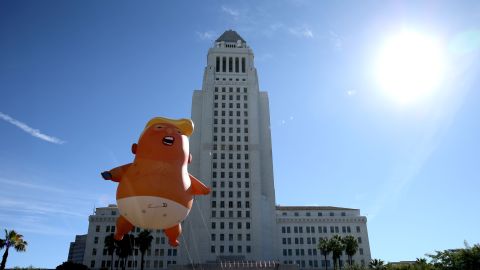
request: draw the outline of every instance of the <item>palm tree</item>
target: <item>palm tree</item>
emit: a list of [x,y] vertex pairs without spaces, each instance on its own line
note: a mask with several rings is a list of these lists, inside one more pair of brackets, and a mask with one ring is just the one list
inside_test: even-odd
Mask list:
[[108,253],[111,257],[111,268],[109,269],[113,270],[113,256],[115,251],[117,247],[116,242],[114,239],[114,235],[112,232],[111,234],[105,237],[104,244],[104,248],[106,248]]
[[144,256],[146,251],[151,247],[151,242],[152,244],[153,237],[150,232],[151,231],[145,230],[143,230],[143,231],[139,233],[137,237],[135,239],[135,245],[139,248],[141,255],[141,270],[145,269],[144,268]]
[[337,260],[340,267],[341,268],[339,261],[341,255],[345,248],[341,237],[338,235],[334,235],[329,241],[330,249],[332,252],[332,258],[334,262],[334,269],[337,269]]
[[352,265],[352,259],[353,255],[355,255],[358,250],[358,246],[359,247],[357,239],[353,236],[351,235],[347,235],[349,236],[345,236],[342,240],[345,247],[345,253],[347,254],[348,258],[349,264]]
[[13,247],[16,251],[21,252],[27,251],[26,250],[27,242],[23,240],[23,235],[19,234],[13,230],[9,231],[5,230],[5,239],[0,239],[0,249],[4,248],[5,247],[6,249],[3,255],[0,267],[0,270],[4,270],[5,268],[9,250],[10,247]]
[[325,265],[325,270],[327,270],[327,257],[330,252],[331,252],[329,242],[330,241],[326,238],[320,238],[319,241],[318,248],[320,251],[321,255],[325,256],[324,257]]
[[135,241],[134,237],[132,234],[128,234],[124,236],[122,240],[118,241],[117,242],[118,246],[117,247],[117,255],[118,255],[121,260],[122,258],[123,264],[122,269],[125,270],[128,257],[132,254],[134,241]]
[[369,264],[369,268],[372,269],[378,269],[380,270],[385,269],[384,261],[380,259],[372,259]]

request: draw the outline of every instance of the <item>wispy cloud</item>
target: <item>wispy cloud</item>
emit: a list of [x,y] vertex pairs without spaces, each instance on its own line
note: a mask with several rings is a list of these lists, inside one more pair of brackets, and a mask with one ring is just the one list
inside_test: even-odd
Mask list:
[[0,220],[4,223],[3,226],[9,228],[16,228],[18,231],[49,235],[56,235],[71,234],[68,228],[77,227],[79,223],[84,222],[90,213],[95,202],[105,203],[112,200],[108,195],[96,194],[86,190],[72,189],[65,187],[57,187],[48,182],[31,182],[22,180],[0,177],[0,184],[2,187],[0,190]]
[[238,18],[240,14],[240,12],[238,10],[225,6],[222,6],[221,9],[223,12],[227,14],[233,16],[231,17]]
[[197,31],[196,33],[198,37],[202,40],[212,40],[216,35],[216,33],[212,31],[208,31],[202,32]]
[[0,113],[0,119],[2,119],[7,122],[19,128],[33,136],[45,141],[52,143],[59,144],[63,144],[66,142],[58,138],[41,133],[40,130],[36,129],[33,128],[24,123],[17,120],[1,112]]
[[288,31],[292,34],[299,37],[312,38],[314,37],[313,31],[308,27],[306,26],[302,26],[300,27],[292,27],[288,28]]

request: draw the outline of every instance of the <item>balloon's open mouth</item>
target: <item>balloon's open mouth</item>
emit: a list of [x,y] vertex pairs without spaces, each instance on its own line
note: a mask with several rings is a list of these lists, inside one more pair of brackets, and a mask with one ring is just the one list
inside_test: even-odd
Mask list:
[[165,138],[164,136],[162,143],[163,141],[163,144],[168,146],[172,146],[174,142],[174,137],[170,136],[166,136]]

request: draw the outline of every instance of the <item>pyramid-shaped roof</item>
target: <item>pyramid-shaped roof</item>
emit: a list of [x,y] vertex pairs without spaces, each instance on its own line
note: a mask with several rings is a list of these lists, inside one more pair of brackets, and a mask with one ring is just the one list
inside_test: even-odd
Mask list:
[[229,42],[236,42],[239,40],[243,41],[241,42],[246,42],[236,31],[232,30],[227,30],[215,41],[218,42],[222,41]]

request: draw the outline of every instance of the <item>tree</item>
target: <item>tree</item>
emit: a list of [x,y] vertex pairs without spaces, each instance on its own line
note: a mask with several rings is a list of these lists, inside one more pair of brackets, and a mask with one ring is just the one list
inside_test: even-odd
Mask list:
[[86,266],[82,264],[70,262],[68,260],[67,262],[63,262],[62,264],[57,266],[56,269],[57,270],[88,270],[90,269]]
[[122,269],[125,270],[128,257],[132,254],[135,238],[132,234],[126,234],[128,235],[124,235],[123,239],[119,241],[117,241],[117,252],[116,252],[120,259],[122,259],[123,264]]
[[337,261],[340,268],[341,268],[340,262],[340,258],[345,248],[342,239],[339,235],[334,235],[329,241],[329,243],[330,249],[332,253],[332,257],[334,264],[334,269],[337,269]]
[[0,267],[0,270],[4,270],[5,268],[8,255],[9,251],[9,248],[12,247],[18,252],[22,252],[26,251],[27,243],[23,238],[23,235],[19,234],[13,230],[9,231],[5,230],[5,239],[0,239],[0,249],[4,248],[6,249],[3,255]]
[[145,230],[143,230],[143,231],[139,233],[137,237],[135,239],[135,245],[139,248],[141,255],[141,270],[145,269],[144,268],[144,256],[146,251],[151,247],[151,242],[152,244],[153,237],[150,232],[151,231]]
[[330,252],[331,252],[329,242],[330,241],[326,238],[320,238],[319,241],[318,247],[317,247],[320,251],[321,255],[325,256],[324,257],[325,265],[325,270],[327,270],[328,265],[327,264],[327,257]]
[[345,236],[342,240],[345,247],[345,253],[346,253],[348,257],[349,265],[352,265],[352,258],[356,253],[358,251],[358,247],[359,247],[357,239],[353,236],[351,235],[347,235],[349,236]]
[[112,232],[111,234],[105,237],[104,244],[104,248],[107,249],[108,254],[111,256],[111,268],[109,269],[113,270],[113,256],[117,246],[116,242],[114,238],[114,234]]
[[375,269],[380,270],[385,269],[384,261],[380,259],[372,259],[369,264],[369,268],[371,269]]
[[436,269],[455,270],[459,269],[464,270],[476,270],[480,269],[480,247],[479,243],[471,247],[465,241],[465,248],[461,249],[452,249],[441,251],[436,251],[436,254],[428,254],[426,255],[432,259],[432,263]]

